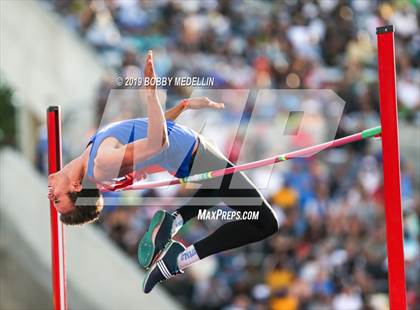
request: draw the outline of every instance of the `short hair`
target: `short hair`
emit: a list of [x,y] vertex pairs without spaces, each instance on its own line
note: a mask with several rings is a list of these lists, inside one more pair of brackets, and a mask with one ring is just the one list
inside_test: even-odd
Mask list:
[[[82,190],[79,192],[71,192],[67,193],[71,201],[74,205],[75,209],[69,212],[60,215],[60,219],[64,224],[71,225],[78,225],[95,222],[98,218],[103,208],[103,198],[100,192],[96,187],[96,184],[88,180],[84,180],[82,183]],[[79,199],[81,201],[76,201]]]

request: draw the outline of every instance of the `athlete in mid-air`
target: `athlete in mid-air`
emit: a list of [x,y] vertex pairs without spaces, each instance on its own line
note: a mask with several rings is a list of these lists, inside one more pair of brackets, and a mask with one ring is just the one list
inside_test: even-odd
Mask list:
[[[143,178],[148,171],[167,170],[178,178],[233,166],[224,156],[201,135],[186,127],[173,122],[184,110],[206,108],[223,109],[224,105],[203,97],[182,100],[179,104],[164,113],[158,98],[156,85],[152,83],[142,91],[146,95],[147,118],[132,119],[110,124],[97,132],[91,139],[87,147],[80,156],[70,162],[60,171],[49,176],[48,181],[48,196],[60,214],[60,220],[66,224],[74,225],[92,222],[98,218],[103,206],[103,199],[96,184],[104,184],[124,175],[135,173],[136,178]],[[152,217],[149,228],[139,243],[138,258],[141,265],[148,269],[143,285],[144,292],[149,293],[157,283],[183,272],[186,267],[208,256],[264,239],[277,231],[279,225],[274,211],[248,178],[242,173],[235,174],[204,181],[186,204],[171,213],[161,210]],[[246,220],[241,219],[225,223],[210,235],[187,247],[171,239],[184,224],[198,215],[200,209],[208,209],[221,202],[238,211],[258,211],[258,219]],[[152,52],[149,50],[143,75],[151,79],[155,77]]]

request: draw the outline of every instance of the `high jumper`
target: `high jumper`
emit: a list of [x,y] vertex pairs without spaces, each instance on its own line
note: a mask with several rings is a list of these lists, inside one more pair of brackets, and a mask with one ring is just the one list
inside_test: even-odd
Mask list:
[[[59,213],[62,222],[69,225],[88,223],[97,220],[103,207],[102,195],[96,185],[135,172],[137,178],[143,178],[148,170],[158,167],[171,173],[180,178],[195,174],[234,166],[201,135],[186,127],[173,122],[185,109],[199,109],[204,108],[223,109],[224,105],[203,97],[184,100],[178,105],[164,113],[158,98],[156,85],[150,85],[146,89],[147,118],[132,119],[110,124],[97,132],[90,140],[87,147],[80,156],[70,162],[58,172],[51,174],[48,179],[49,191],[48,196]],[[208,256],[264,239],[277,231],[279,224],[272,208],[248,178],[243,173],[237,173],[234,178],[235,188],[231,189],[231,177],[221,177],[208,180],[195,192],[190,202],[171,213],[160,210],[153,216],[148,230],[139,244],[139,261],[142,266],[149,269],[144,282],[144,292],[149,293],[156,283],[180,273],[189,265]],[[197,216],[199,209],[208,209],[222,200],[237,211],[259,211],[258,220],[240,220],[227,223],[218,228],[214,233],[186,248],[181,244],[171,239],[184,224]],[[153,53],[149,51],[144,72],[145,77],[154,78],[155,74],[153,63]],[[201,197],[215,203],[196,203]],[[235,204],[229,203],[232,198],[236,198]],[[249,203],[251,197],[253,202]]]
[[[201,186],[188,203],[171,213],[160,210],[153,216],[148,230],[139,243],[138,259],[141,265],[149,269],[142,286],[147,294],[157,283],[181,273],[191,264],[210,255],[261,240],[276,232],[280,223],[268,203],[242,171],[312,154],[321,150],[342,145],[381,134],[384,165],[384,177],[390,300],[391,309],[406,309],[400,179],[399,168],[398,126],[395,83],[394,30],[392,26],[377,27],[378,45],[378,58],[381,116],[382,127],[375,127],[353,135],[304,149],[242,165],[234,166],[202,136],[184,126],[173,122],[185,110],[206,108],[223,109],[224,105],[205,98],[192,98],[184,101],[163,114],[154,84],[146,90],[148,118],[128,120],[111,124],[95,134],[82,154],[59,171],[61,164],[61,144],[59,120],[59,109],[55,107],[48,111],[49,143],[49,198],[51,203],[60,214],[61,221],[67,224],[79,224],[91,222],[97,219],[103,206],[101,191],[132,190],[190,182],[200,182]],[[259,219],[254,221],[237,220],[223,225],[212,234],[187,248],[172,239],[185,222],[197,216],[199,209],[207,209],[221,201],[236,210],[259,211]],[[58,260],[64,260],[61,225],[57,222],[57,213],[51,208],[54,301],[56,309],[66,309],[64,264]],[[143,178],[150,168],[155,171],[156,166],[175,175],[177,179],[140,183],[135,181]],[[149,51],[145,69],[145,77],[154,77],[153,56]],[[79,203],[78,198],[93,197],[96,203]],[[215,202],[205,204],[197,203],[201,197]],[[243,203],[228,204],[231,198],[239,198]],[[236,186],[228,187],[234,179]]]

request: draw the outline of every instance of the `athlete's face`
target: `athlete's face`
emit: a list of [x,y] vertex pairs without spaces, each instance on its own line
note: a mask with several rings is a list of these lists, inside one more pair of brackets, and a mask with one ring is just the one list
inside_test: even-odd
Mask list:
[[53,202],[55,207],[59,213],[63,214],[71,211],[75,208],[74,204],[70,199],[68,193],[75,191],[77,186],[74,185],[66,174],[61,172],[58,172],[53,174],[49,175],[48,180],[48,196],[49,200]]

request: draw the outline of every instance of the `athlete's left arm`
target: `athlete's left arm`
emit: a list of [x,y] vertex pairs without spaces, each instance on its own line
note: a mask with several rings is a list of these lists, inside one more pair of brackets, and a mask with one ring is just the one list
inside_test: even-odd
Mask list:
[[165,112],[165,119],[175,121],[178,116],[183,112],[188,109],[195,109],[195,110],[199,109],[208,108],[217,110],[224,109],[224,104],[213,101],[207,97],[195,97],[183,100],[175,106]]

